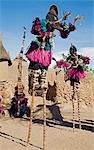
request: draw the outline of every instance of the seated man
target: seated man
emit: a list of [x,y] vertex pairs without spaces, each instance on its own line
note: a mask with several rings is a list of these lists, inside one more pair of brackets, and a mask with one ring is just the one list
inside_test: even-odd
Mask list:
[[11,102],[11,106],[9,110],[8,109],[10,117],[13,116],[13,117],[17,117],[18,107],[18,102],[16,98],[14,97],[13,97]]

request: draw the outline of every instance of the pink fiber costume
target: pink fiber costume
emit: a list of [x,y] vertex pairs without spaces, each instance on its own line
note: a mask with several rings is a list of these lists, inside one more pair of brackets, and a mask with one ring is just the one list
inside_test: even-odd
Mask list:
[[75,46],[71,45],[70,49],[70,53],[68,57],[67,56],[66,60],[63,60],[57,61],[57,66],[60,68],[65,68],[66,70],[66,72],[68,80],[72,80],[76,82],[79,82],[79,80],[85,78],[85,68],[84,70],[85,65],[89,64],[90,59],[87,57],[80,55],[77,54],[77,50]]
[[31,42],[30,46],[26,54],[26,56],[29,60],[31,63],[30,65],[31,69],[47,69],[50,64],[51,64],[52,54],[52,40],[51,42],[52,36],[52,32],[50,32],[50,28],[49,24],[50,24],[48,20],[44,19],[41,20],[38,18],[37,17],[33,23],[33,25],[31,31],[32,34],[37,35],[36,40]]

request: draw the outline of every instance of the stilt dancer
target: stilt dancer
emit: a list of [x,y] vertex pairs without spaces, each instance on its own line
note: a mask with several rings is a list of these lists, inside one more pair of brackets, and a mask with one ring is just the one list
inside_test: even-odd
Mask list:
[[79,127],[81,130],[81,126],[80,111],[80,100],[79,93],[78,88],[79,90],[80,79],[83,79],[85,76],[85,70],[86,64],[87,66],[90,62],[90,61],[89,57],[84,56],[77,54],[77,50],[76,47],[71,44],[71,46],[69,50],[70,51],[69,56],[65,56],[62,60],[58,61],[56,61],[57,65],[57,66],[61,68],[62,67],[66,69],[66,74],[67,78],[66,81],[69,80],[70,80],[71,85],[70,83],[71,87],[72,85],[72,99],[73,115],[73,131],[75,127],[75,112],[74,108],[75,110],[74,104],[75,96],[77,97],[78,113]]
[[[52,39],[54,36],[53,32],[54,32],[55,29],[59,30],[62,38],[67,38],[70,32],[74,31],[75,29],[75,25],[69,23],[68,25],[64,23],[61,22],[65,20],[66,20],[68,16],[70,16],[71,13],[69,12],[64,14],[64,16],[62,19],[58,20],[58,10],[57,6],[53,5],[50,8],[48,13],[45,19],[40,20],[38,17],[33,21],[33,25],[31,31],[32,34],[36,35],[36,40],[31,42],[30,46],[26,54],[26,56],[30,62],[29,68],[30,72],[29,77],[29,92],[32,93],[32,101],[34,101],[34,92],[36,89],[40,89],[42,90],[43,98],[43,113],[44,118],[43,135],[43,150],[46,150],[45,137],[46,139],[46,93],[47,87],[46,83],[42,83],[46,81],[46,73],[50,64],[51,64],[52,54],[52,50],[53,46],[52,43]],[[29,123],[29,128],[27,144],[28,143],[30,142],[30,138],[31,130],[32,123]],[[31,111],[30,122],[32,122],[32,110]],[[34,83],[31,81],[36,81],[36,85],[34,87]],[[30,70],[33,70],[35,75],[32,76],[32,71]],[[33,103],[30,108],[33,109]],[[36,80],[36,76],[38,76],[38,80]]]

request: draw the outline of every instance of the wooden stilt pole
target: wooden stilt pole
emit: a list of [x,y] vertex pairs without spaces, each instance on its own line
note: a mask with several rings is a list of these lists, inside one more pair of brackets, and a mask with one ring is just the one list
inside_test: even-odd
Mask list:
[[32,89],[32,94],[31,107],[30,116],[29,127],[28,132],[27,145],[30,143],[31,134],[32,126],[33,113],[34,101],[34,89]]
[[80,102],[78,89],[79,87],[78,83],[76,83],[76,91],[77,97],[78,109],[78,115],[79,125],[79,129],[81,129],[81,125],[80,112]]
[[73,81],[73,85],[72,88],[73,86],[72,93],[72,102],[73,114],[73,132],[75,128],[75,112],[74,105],[75,93],[75,85]]
[[19,54],[18,68],[18,82],[22,82],[22,68],[23,54],[24,46],[26,33],[26,28],[24,26],[24,31],[22,43],[21,50]]
[[46,150],[46,94],[47,90],[46,79],[46,72],[47,71],[43,70],[41,72],[41,84],[40,82],[42,91],[43,101],[43,118],[44,122],[43,127],[43,150]]
[[[33,82],[32,93],[32,97],[30,109],[30,118],[28,131],[27,144],[27,146],[30,142],[31,137],[32,123],[33,116],[34,108],[34,102],[35,90],[34,83],[34,79],[33,77]],[[33,73],[34,73],[34,72],[33,71]]]
[[44,121],[43,130],[43,150],[46,150],[46,90],[44,89],[42,89],[43,97],[43,117]]

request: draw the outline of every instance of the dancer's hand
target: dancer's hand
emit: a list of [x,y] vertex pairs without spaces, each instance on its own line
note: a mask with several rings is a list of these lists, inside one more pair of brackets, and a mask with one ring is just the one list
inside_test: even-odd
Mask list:
[[86,17],[77,15],[74,19],[74,24],[79,21],[81,21]]
[[64,12],[64,17],[63,15],[62,21],[66,20],[70,15],[71,17],[71,12]]

